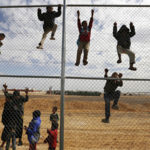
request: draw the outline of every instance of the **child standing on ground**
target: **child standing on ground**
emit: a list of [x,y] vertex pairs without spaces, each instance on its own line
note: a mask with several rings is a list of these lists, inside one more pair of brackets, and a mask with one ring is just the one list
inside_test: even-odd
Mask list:
[[121,63],[122,62],[121,55],[122,53],[123,55],[123,53],[128,55],[130,60],[129,67],[130,70],[136,71],[136,67],[133,67],[133,65],[135,62],[135,55],[130,49],[131,43],[130,38],[134,36],[135,34],[135,28],[132,22],[130,22],[130,31],[129,28],[126,27],[126,25],[122,25],[118,32],[117,31],[117,24],[115,21],[113,29],[113,35],[116,39],[118,43],[117,42],[117,47],[118,59],[117,63]]
[[48,143],[49,145],[49,146],[48,150],[55,150],[56,149],[57,141],[57,136],[58,132],[57,131],[58,127],[58,123],[56,121],[55,124],[54,122],[51,128],[52,129],[47,129],[48,136],[47,137],[44,141],[44,143]]
[[40,120],[41,112],[38,110],[37,110],[33,112],[33,118],[31,122],[30,122],[28,127],[26,126],[24,127],[26,131],[26,133],[28,136],[28,140],[30,144],[29,146],[29,150],[36,150],[36,145],[40,138],[40,132],[41,118]]
[[83,21],[81,25],[80,18],[80,13],[78,9],[77,13],[78,25],[79,34],[79,38],[77,42],[78,46],[77,54],[76,58],[76,62],[75,65],[78,66],[79,66],[80,62],[81,54],[82,54],[82,50],[84,49],[83,64],[83,65],[87,65],[88,64],[87,57],[88,59],[88,55],[90,44],[91,28],[92,28],[93,20],[94,10],[91,10],[91,16],[90,20],[89,25],[87,25],[87,21]]
[[59,118],[59,117],[57,113],[57,107],[55,105],[52,110],[52,114],[50,114],[50,120],[53,125],[53,121],[54,123],[57,122],[58,124]]
[[60,16],[61,14],[61,5],[58,5],[58,10],[57,12],[53,11],[53,7],[51,6],[46,7],[47,11],[48,12],[42,13],[41,14],[41,10],[42,9],[38,8],[38,18],[39,20],[44,22],[43,27],[44,32],[41,40],[38,46],[37,45],[37,49],[43,49],[43,45],[47,35],[51,30],[52,32],[50,40],[55,40],[54,36],[57,28],[57,24],[55,24],[55,18]]

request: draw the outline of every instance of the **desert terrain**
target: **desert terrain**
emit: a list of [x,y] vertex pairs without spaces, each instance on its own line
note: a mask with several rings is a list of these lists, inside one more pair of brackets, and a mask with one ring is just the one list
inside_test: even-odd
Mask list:
[[[65,96],[65,112],[64,119],[65,117],[64,128],[64,150],[150,150],[150,96],[146,95],[139,95],[137,96],[121,96],[119,103],[119,110],[111,110],[110,124],[105,124],[101,122],[101,119],[104,118],[104,103],[103,96]],[[49,120],[49,116],[52,110],[53,105],[58,107],[58,113],[60,116],[60,96],[42,94],[34,95],[29,94],[29,101],[23,105],[25,110],[24,117],[24,125],[28,125],[32,118],[32,112],[38,109],[42,112],[41,118],[42,122],[40,132],[41,130],[41,137],[38,143],[37,148],[39,150],[48,150],[48,144],[44,144],[43,142],[47,135],[46,130],[52,126]],[[29,150],[28,145],[27,137],[24,131],[23,136],[23,146],[19,147],[17,145],[17,150]],[[5,100],[3,95],[0,95],[0,116],[2,113]],[[3,124],[0,122],[0,135],[3,129]],[[59,150],[59,142],[58,142],[56,150]]]

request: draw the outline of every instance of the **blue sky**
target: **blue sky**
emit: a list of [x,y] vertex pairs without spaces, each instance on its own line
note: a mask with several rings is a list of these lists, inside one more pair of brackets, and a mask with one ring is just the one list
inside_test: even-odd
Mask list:
[[[87,8],[67,7],[66,30],[66,76],[103,77],[105,67],[110,68],[110,74],[115,71],[124,73],[124,78],[149,78],[150,64],[149,54],[150,56],[149,38],[150,34],[149,27],[150,22],[149,17],[150,12],[149,8],[113,8],[95,7]],[[0,32],[5,33],[6,37],[3,42],[4,46],[0,48],[2,54],[0,56],[0,74],[27,75],[38,75],[49,76],[54,75],[59,76],[61,72],[61,53],[62,31],[62,16],[56,19],[56,23],[58,24],[58,28],[56,32],[56,41],[49,41],[50,33],[45,42],[44,49],[42,51],[35,49],[41,39],[43,31],[42,24],[37,17],[37,8],[10,8],[8,9],[4,8],[0,10]],[[129,26],[130,20],[134,23],[136,30],[136,35],[131,39],[132,43],[131,49],[136,53],[136,67],[139,69],[135,72],[128,70],[129,61],[126,55],[122,56],[123,63],[119,65],[117,64],[116,41],[112,35],[112,28],[115,21],[118,23],[118,28],[123,24]],[[91,9],[95,9],[94,22],[91,35],[91,41],[88,59],[89,63],[86,67],[82,65],[82,56],[81,59],[81,64],[78,68],[74,66],[76,57],[77,47],[76,42],[78,35],[76,12],[79,8],[81,14],[80,19],[89,21],[91,13]],[[54,80],[47,84],[47,80],[43,81],[39,80],[38,84],[29,79],[24,83],[22,80],[21,84],[15,84],[20,80],[10,79],[8,83],[8,79],[3,78],[1,83],[6,82],[12,87],[16,86],[16,88],[30,87],[38,89],[47,89],[50,85],[56,88],[60,88],[60,84]],[[150,3],[148,0],[81,0],[72,0],[68,0],[66,4],[131,4],[144,5]],[[101,91],[103,90],[104,82],[100,81],[96,82],[87,81],[86,84],[81,84],[80,80],[78,85],[76,81],[72,81],[66,82],[66,88],[76,90],[88,90]],[[0,6],[9,5],[35,5],[58,4],[62,4],[63,0],[55,0],[57,1],[48,0],[9,0],[0,1]],[[135,86],[129,90],[138,91],[145,91],[150,89],[144,86],[144,89],[139,89],[143,83],[135,83]],[[128,91],[130,84],[125,84],[124,91]],[[41,8],[44,13],[45,8]],[[46,86],[40,86],[40,83]]]

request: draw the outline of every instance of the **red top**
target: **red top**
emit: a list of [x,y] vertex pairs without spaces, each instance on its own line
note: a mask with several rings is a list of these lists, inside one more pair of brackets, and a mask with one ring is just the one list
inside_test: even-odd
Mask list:
[[49,134],[47,138],[46,137],[45,142],[48,142],[49,146],[49,148],[56,148],[57,142],[57,129],[53,130],[47,130],[48,135]]
[[88,31],[87,29],[83,29],[81,25],[80,19],[78,19],[78,27],[80,35],[79,37],[80,41],[86,42],[90,41],[91,31],[91,30],[93,23],[93,19],[91,16],[90,21],[88,27]]

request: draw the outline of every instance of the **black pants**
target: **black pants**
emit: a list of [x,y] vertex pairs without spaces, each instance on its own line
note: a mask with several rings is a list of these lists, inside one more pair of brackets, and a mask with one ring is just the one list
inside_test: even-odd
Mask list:
[[53,148],[49,147],[49,150],[55,150],[55,148]]
[[113,93],[109,94],[111,93],[106,93],[104,94],[105,106],[105,117],[108,119],[110,116],[110,101],[113,100],[114,100],[113,105],[117,105],[118,103],[118,101],[120,97],[120,91],[116,91],[112,94]]
[[6,150],[9,150],[11,138],[12,140],[12,149],[15,150],[16,150],[16,142],[15,131],[11,132],[8,136],[9,136],[6,142]]

